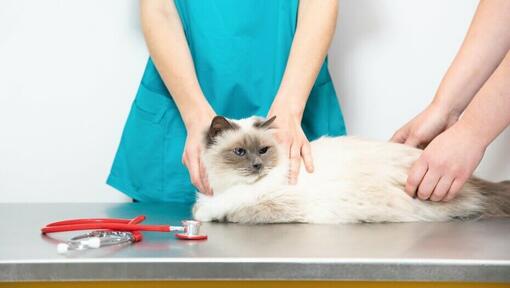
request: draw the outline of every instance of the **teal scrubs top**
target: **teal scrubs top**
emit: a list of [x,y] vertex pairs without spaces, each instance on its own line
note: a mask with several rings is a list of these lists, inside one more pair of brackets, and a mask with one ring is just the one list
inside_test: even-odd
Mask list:
[[[246,118],[253,115],[266,116],[279,87],[286,65],[296,28],[299,0],[175,0],[195,67],[200,86],[206,98],[217,114],[234,119]],[[175,103],[157,71],[153,61],[149,59],[125,126],[107,183],[131,197],[142,202],[194,202],[196,189],[191,184],[188,172],[181,162],[186,135],[186,130]],[[342,135],[346,132],[344,122],[335,91],[325,60],[309,97],[302,121],[302,128],[310,141],[324,135]]]

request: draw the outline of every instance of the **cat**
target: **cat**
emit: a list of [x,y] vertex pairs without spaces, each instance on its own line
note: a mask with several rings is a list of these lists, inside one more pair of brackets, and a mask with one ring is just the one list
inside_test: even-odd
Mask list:
[[254,117],[238,120],[231,120],[216,115],[204,137],[205,148],[202,153],[203,161],[214,196],[207,196],[197,192],[197,200],[193,208],[194,219],[201,221],[221,221],[243,223],[347,223],[382,222],[448,221],[454,219],[470,219],[485,216],[510,216],[510,182],[493,183],[472,176],[453,200],[446,202],[434,202],[410,197],[404,192],[408,169],[420,155],[422,150],[401,144],[363,140],[352,136],[323,137],[310,143],[315,169],[313,173],[307,173],[302,168],[296,185],[288,185],[289,160],[273,136],[272,122],[276,118],[267,119]]

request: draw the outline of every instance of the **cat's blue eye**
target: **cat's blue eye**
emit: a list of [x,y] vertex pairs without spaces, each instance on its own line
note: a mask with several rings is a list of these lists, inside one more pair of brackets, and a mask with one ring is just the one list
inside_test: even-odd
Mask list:
[[264,154],[268,151],[269,147],[270,146],[265,146],[267,147],[264,147],[259,150],[259,154]]
[[246,150],[243,148],[236,148],[235,147],[234,152],[237,156],[244,156],[246,154]]

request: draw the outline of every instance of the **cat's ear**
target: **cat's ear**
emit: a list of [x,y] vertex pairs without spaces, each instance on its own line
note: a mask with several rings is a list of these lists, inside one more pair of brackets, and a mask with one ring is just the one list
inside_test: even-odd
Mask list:
[[263,129],[267,129],[270,128],[271,124],[275,121],[276,117],[277,116],[272,116],[272,117],[264,121],[259,121],[254,123],[254,127]]
[[226,119],[225,117],[221,116],[215,116],[212,121],[209,129],[207,133],[207,142],[208,144],[212,144],[215,137],[222,132],[226,130],[233,129],[235,129],[235,126]]

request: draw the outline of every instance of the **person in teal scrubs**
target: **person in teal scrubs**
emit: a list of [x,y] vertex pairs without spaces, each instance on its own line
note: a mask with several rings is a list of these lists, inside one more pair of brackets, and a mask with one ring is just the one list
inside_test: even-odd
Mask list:
[[287,150],[291,161],[289,183],[296,183],[301,160],[308,172],[313,173],[313,163],[309,141],[324,135],[336,136],[345,134],[346,130],[334,87],[327,66],[327,52],[334,33],[338,7],[338,0],[174,0],[142,0],[140,5],[143,30],[150,55],[141,83],[129,114],[107,183],[133,198],[143,202],[194,202],[196,190],[212,195],[200,157],[203,134],[216,114],[237,120],[255,115],[266,117],[276,115],[276,137]]

